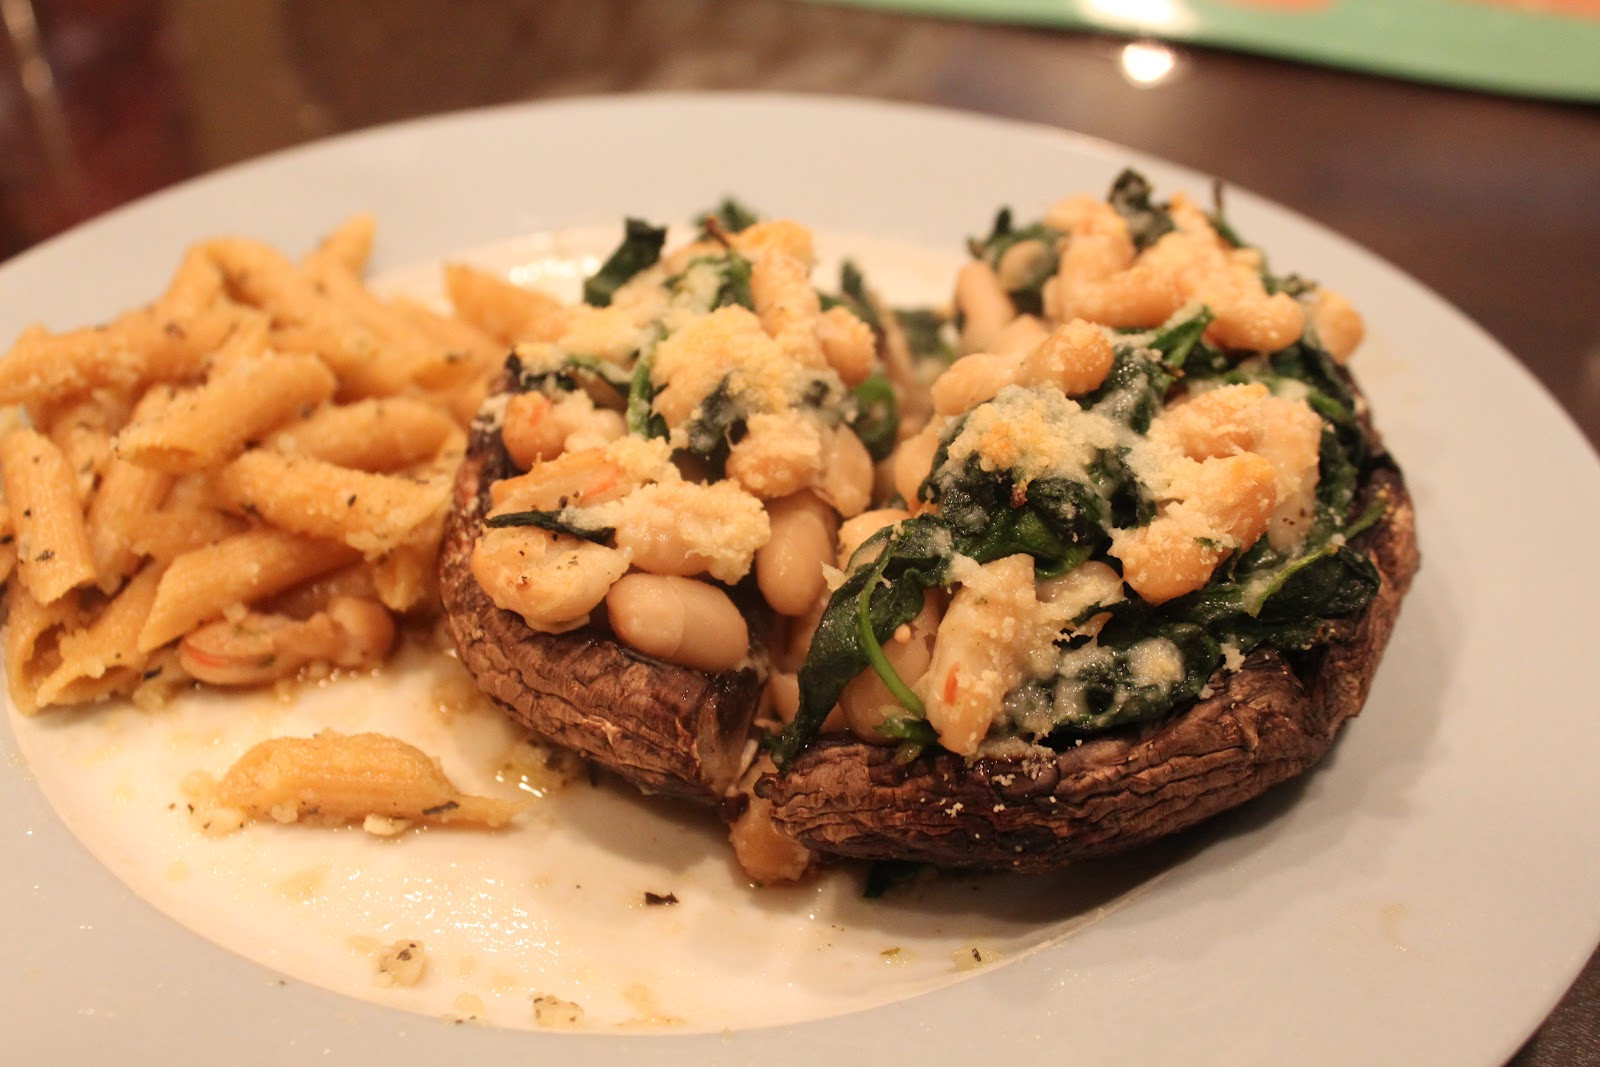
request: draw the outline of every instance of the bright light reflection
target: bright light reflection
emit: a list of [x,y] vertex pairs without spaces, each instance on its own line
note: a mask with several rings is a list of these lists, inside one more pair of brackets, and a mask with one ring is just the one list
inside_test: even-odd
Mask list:
[[1176,67],[1176,55],[1170,48],[1158,42],[1150,41],[1136,41],[1128,44],[1121,50],[1120,63],[1124,75],[1130,82],[1140,86],[1153,86],[1167,79]]
[[1082,7],[1086,16],[1093,18],[1098,17],[1113,23],[1128,24],[1154,32],[1186,30],[1193,28],[1195,19],[1187,4],[1181,0],[1084,0]]
[[513,267],[508,272],[509,279],[516,284],[524,286],[533,286],[550,279],[583,279],[595,273],[601,264],[600,257],[592,255],[577,257],[551,257],[537,260]]

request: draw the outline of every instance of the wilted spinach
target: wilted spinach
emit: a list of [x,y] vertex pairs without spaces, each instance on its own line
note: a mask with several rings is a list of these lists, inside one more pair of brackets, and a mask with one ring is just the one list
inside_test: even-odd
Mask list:
[[1039,254],[1031,260],[1026,276],[1013,279],[1007,287],[1008,295],[1019,313],[1040,314],[1043,310],[1043,285],[1054,275],[1059,261],[1057,246],[1061,233],[1043,222],[1037,221],[1019,228],[1014,225],[1011,210],[1003,207],[996,215],[989,234],[981,239],[969,239],[968,246],[970,253],[997,270],[1006,254],[1018,245],[1031,241],[1040,243]]
[[891,454],[897,441],[900,420],[895,392],[887,377],[879,372],[865,379],[854,391],[855,413],[849,424],[875,461],[882,461]]
[[[1229,371],[1225,380],[1297,381],[1324,422],[1320,476],[1311,528],[1298,551],[1279,554],[1265,537],[1223,562],[1205,588],[1157,606],[1134,597],[1102,609],[1109,616],[1094,644],[1063,645],[1057,677],[1018,697],[1019,706],[1050,709],[1051,737],[1058,744],[1129,723],[1158,719],[1201,693],[1229,646],[1243,653],[1264,645],[1292,653],[1327,640],[1334,623],[1365,608],[1380,584],[1372,561],[1345,541],[1381,516],[1381,500],[1360,516],[1350,516],[1357,488],[1370,465],[1370,447],[1354,411],[1355,396],[1342,369],[1315,345],[1303,342],[1243,369]],[[802,674],[802,711],[780,738],[776,754],[781,764],[809,741],[849,680],[870,666],[885,674],[876,645],[919,611],[925,590],[944,584],[955,553],[983,563],[1022,551],[1033,556],[1038,575],[1063,572],[1090,558],[1116,564],[1106,553],[1110,530],[1150,522],[1156,506],[1146,487],[1129,471],[1123,447],[1102,450],[1081,479],[1041,478],[1019,487],[1008,472],[985,471],[974,457],[954,465],[947,446],[962,431],[960,418],[948,428],[920,496],[939,507],[866,544],[852,574],[829,601]],[[1113,367],[1102,387],[1079,400],[1086,409],[1144,432],[1179,373],[1210,371],[1213,350],[1202,338],[1210,313],[1200,311],[1150,334],[1117,339]],[[1138,669],[1153,640],[1176,663],[1174,676],[1146,677]],[[920,744],[921,707],[913,694],[896,720],[906,743]],[[910,689],[885,675],[892,692]]]
[[905,520],[897,529],[880,531],[857,551],[857,559],[869,558],[872,551],[881,553],[869,564],[859,566],[831,596],[812,641],[811,647],[800,673],[801,702],[795,718],[775,741],[771,754],[780,768],[815,736],[847,683],[872,664],[874,650],[881,656],[881,643],[922,609],[925,591],[943,584],[951,559],[952,539],[947,525],[937,516],[928,515]]
[[1153,188],[1141,173],[1131,169],[1124,169],[1114,181],[1107,198],[1109,205],[1125,220],[1136,251],[1143,251],[1176,227],[1165,205],[1156,203],[1152,198]]
[[845,260],[840,267],[840,290],[838,294],[822,294],[822,302],[825,309],[835,306],[843,306],[873,329],[875,335],[881,335],[882,324],[877,305],[867,287],[863,273],[854,261]]
[[[1181,619],[1163,619],[1125,635],[1103,630],[1095,643],[1067,649],[1062,655],[1056,679],[1052,682],[1055,725],[1052,736],[1064,740],[1165,716],[1177,703],[1197,697],[1223,657],[1217,639],[1203,627]],[[1152,644],[1167,643],[1180,666],[1177,678],[1150,678],[1140,673],[1139,660],[1150,655]]]
[[528,510],[491,516],[485,520],[485,525],[492,528],[535,527],[597,543],[605,543],[614,535],[615,529],[611,527],[595,526],[585,526],[571,521],[567,509],[552,510]]
[[940,311],[923,308],[894,309],[893,312],[914,358],[918,360],[933,360],[946,364],[953,362],[957,354],[953,343],[947,332],[948,320]]
[[668,430],[665,421],[653,408],[653,398],[657,391],[652,380],[653,354],[648,352],[639,355],[632,372],[628,389],[625,417],[629,433],[647,438],[667,436]]
[[714,470],[720,472],[725,462],[731,446],[743,437],[748,414],[746,404],[733,392],[730,375],[725,375],[697,407],[693,416],[685,422],[686,450],[707,463]]
[[617,290],[636,275],[657,263],[667,234],[666,227],[657,227],[638,219],[628,218],[625,222],[624,239],[595,274],[585,280],[583,287],[583,301],[592,306],[608,306]]
[[559,364],[536,371],[525,366],[517,355],[513,354],[507,358],[507,367],[522,391],[536,391],[548,394],[558,392],[571,392],[584,387],[585,377],[603,382],[622,393],[630,388],[631,372],[615,362],[587,355],[565,354]]
[[725,197],[715,208],[702,214],[698,221],[702,238],[712,238],[719,230],[723,233],[738,233],[760,221],[759,214],[733,197]]
[[754,301],[751,289],[752,262],[739,252],[730,249],[724,252],[695,257],[686,266],[684,271],[666,280],[669,289],[680,290],[689,272],[699,269],[714,270],[718,275],[718,286],[711,300],[708,310],[737,305],[754,311]]

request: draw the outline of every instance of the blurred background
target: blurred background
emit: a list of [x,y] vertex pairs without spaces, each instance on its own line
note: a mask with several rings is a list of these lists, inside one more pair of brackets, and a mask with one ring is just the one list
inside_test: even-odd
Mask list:
[[[0,0],[0,260],[135,197],[210,170],[306,140],[404,118],[482,105],[583,94],[679,89],[757,89],[848,94],[911,101],[1039,122],[1106,139],[1216,175],[1311,216],[1409,271],[1488,329],[1546,384],[1593,444],[1600,441],[1600,0],[882,0],[852,4],[769,0]],[[1600,1063],[1600,963],[1593,962],[1565,1002],[1514,1062],[1521,1066]]]
[[[0,0],[0,259],[139,194],[282,146],[395,119],[507,101],[670,88],[758,88],[904,99],[1032,120],[1109,139],[1212,173],[1308,214],[1392,260],[1462,308],[1519,356],[1553,391],[1595,443],[1600,434],[1600,0],[1223,0],[1186,6],[1176,0],[900,0],[861,6],[774,0],[53,0]],[[1590,63],[1522,93],[1451,87],[1354,72],[1352,66],[1408,67],[1435,81],[1447,44],[1484,65],[1483,83],[1556,65],[1553,59],[1507,64],[1519,53],[1505,22],[1471,23],[1450,39],[1451,3],[1477,18],[1543,18],[1521,50],[1554,56],[1551,40],[1595,41]],[[1313,63],[1142,36],[1139,25],[1184,29],[1177,13],[1210,10],[1210,36],[1325,61]],[[985,13],[984,21],[886,10],[900,6]],[[1084,31],[1092,23],[1128,28],[1121,34]],[[1322,19],[1295,37],[1292,18]]]

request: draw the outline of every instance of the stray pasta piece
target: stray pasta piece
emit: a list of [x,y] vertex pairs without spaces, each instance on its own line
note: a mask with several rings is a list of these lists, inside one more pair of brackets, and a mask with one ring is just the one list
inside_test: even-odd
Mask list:
[[413,987],[422,981],[427,971],[428,959],[422,942],[414,939],[396,941],[383,949],[376,955],[376,967],[375,984],[382,987]]
[[310,738],[280,737],[258,743],[230,767],[218,784],[215,796],[219,806],[238,809],[250,817],[288,823],[303,821],[319,825],[363,823],[370,814],[430,824],[455,824],[492,828],[503,827],[525,806],[518,802],[463,794],[450,782],[435,759],[408,743],[377,733],[345,735],[327,729]]

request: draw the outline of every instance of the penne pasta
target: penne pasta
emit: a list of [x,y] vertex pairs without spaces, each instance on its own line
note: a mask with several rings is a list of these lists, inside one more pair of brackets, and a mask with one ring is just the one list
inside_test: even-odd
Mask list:
[[144,516],[128,545],[136,557],[171,562],[180,556],[250,529],[248,520],[207,505],[168,506]]
[[6,598],[6,623],[0,646],[3,650],[8,687],[13,704],[23,714],[31,715],[39,711],[35,691],[40,680],[51,672],[59,662],[59,654],[55,646],[55,633],[61,628],[75,624],[78,616],[78,597],[72,593],[49,604],[41,604],[22,583],[14,582],[8,586]]
[[137,464],[175,472],[192,471],[219,464],[244,449],[247,442],[330,398],[338,385],[332,372],[314,355],[268,353],[255,360],[239,359],[222,366],[205,384],[178,395],[159,414],[133,423],[116,439],[117,454]]
[[266,446],[279,452],[310,457],[338,466],[374,472],[400,469],[434,456],[450,439],[460,433],[455,421],[435,404],[419,398],[404,397],[372,398],[348,404],[321,407],[303,419],[284,426],[265,439]]
[[441,480],[421,480],[359,471],[307,457],[287,455],[260,449],[245,453],[218,474],[214,485],[224,502],[259,515],[273,526],[305,535],[342,541],[371,558],[411,540],[423,524],[445,510],[449,486]]
[[[359,214],[345,221],[297,264],[265,243],[231,236],[190,247],[156,300],[98,327],[57,333],[31,326],[0,360],[0,575],[12,607],[2,646],[14,699],[25,710],[127,694],[146,706],[190,680],[173,646],[208,623],[261,604],[297,624],[354,595],[376,610],[424,614],[437,608],[436,557],[452,474],[505,343],[471,322],[409,301],[378,297],[361,280],[375,243],[374,219]],[[529,330],[561,312],[555,300],[483,277],[463,284]]]
[[20,581],[41,604],[51,604],[73,589],[95,580],[95,566],[71,468],[63,452],[49,439],[31,428],[16,428],[0,437],[0,475],[12,510]]
[[[107,459],[102,477],[89,501],[86,523],[99,584],[103,592],[109,593],[137,568],[141,553],[134,549],[135,541],[148,519],[161,505],[174,481],[170,473],[135,464],[113,453]],[[133,418],[149,418],[166,405],[173,393],[166,387],[156,387],[149,390],[134,409]]]
[[223,275],[215,260],[203,246],[194,246],[187,251],[166,290],[156,303],[155,309],[158,315],[168,319],[179,321],[199,314],[225,298]]
[[149,655],[138,647],[138,636],[154,602],[162,569],[160,565],[147,566],[129,582],[89,624],[63,634],[58,640],[59,664],[39,682],[35,696],[38,705],[85,703],[130,690],[140,681]]
[[132,312],[105,326],[53,334],[35,326],[26,330],[0,364],[0,404],[26,403],[32,412],[48,409],[66,399],[100,388],[133,391],[149,382],[189,380],[202,371],[206,361],[236,327],[236,310],[220,304],[188,319],[165,318],[153,308]]
[[360,554],[338,542],[313,538],[268,528],[256,528],[177,556],[162,576],[148,617],[140,631],[136,647],[146,652],[177,639],[202,622],[222,616],[229,609],[279,594],[298,584],[356,561]]
[[444,516],[442,511],[429,521],[412,541],[397,547],[372,563],[372,579],[379,601],[393,611],[401,613],[412,611],[423,605],[433,606],[438,600],[437,563]]
[[361,213],[350,217],[329,233],[305,259],[303,265],[308,273],[314,273],[323,266],[334,265],[357,276],[365,270],[371,255],[376,233],[376,220],[371,214]]
[[468,386],[484,378],[504,358],[506,346],[472,323],[440,314],[415,301],[400,298],[391,301],[390,306],[413,328],[426,335],[439,355],[438,361],[419,369],[415,382],[424,388],[438,390]]
[[460,317],[508,347],[524,341],[555,341],[566,328],[569,312],[566,306],[556,298],[538,290],[521,287],[489,273],[461,264],[445,264],[444,275],[449,299]]
[[112,436],[128,417],[128,404],[120,395],[100,392],[67,404],[61,411],[50,416],[47,423],[47,435],[61,450],[75,476],[79,498],[87,500],[99,479],[110,456]]

